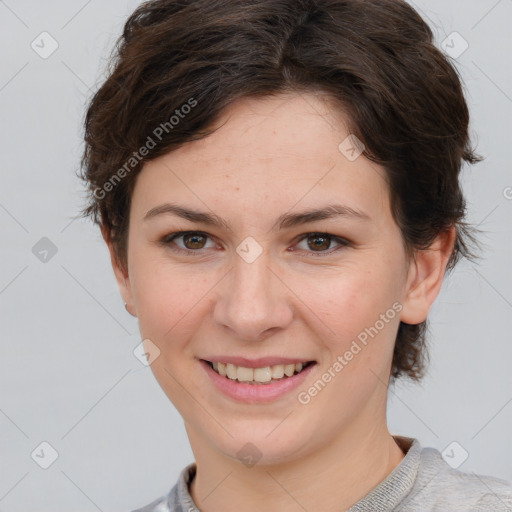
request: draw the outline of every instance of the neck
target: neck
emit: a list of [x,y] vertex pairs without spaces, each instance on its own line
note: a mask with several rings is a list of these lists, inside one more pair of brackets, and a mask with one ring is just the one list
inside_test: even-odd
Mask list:
[[[361,499],[372,489],[385,479],[404,458],[404,454],[389,433],[384,423],[384,427],[372,429],[361,436],[359,428],[354,428],[306,456],[285,463],[260,465],[248,467],[236,460],[223,456],[206,444],[196,451],[196,476],[190,486],[190,495],[202,512],[254,512],[264,510],[296,511],[300,509],[332,512],[347,509]],[[191,442],[197,446],[195,433],[187,426]]]

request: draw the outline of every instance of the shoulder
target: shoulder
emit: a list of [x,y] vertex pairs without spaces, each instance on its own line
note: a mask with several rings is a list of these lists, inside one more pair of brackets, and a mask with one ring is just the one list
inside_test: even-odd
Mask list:
[[466,472],[451,467],[443,458],[440,452],[433,448],[422,448],[420,455],[417,477],[415,483],[408,496],[402,503],[399,510],[404,512],[413,511],[442,511],[487,512],[491,510],[495,512],[512,512],[512,483],[502,479],[490,476]]
[[198,511],[193,502],[188,490],[188,486],[190,482],[194,477],[196,468],[195,463],[189,463],[180,473],[176,483],[166,495],[160,497],[143,507],[132,511],[133,512],[185,512]]
[[157,499],[145,506],[132,511],[133,512],[174,512],[169,509],[168,500],[168,494]]

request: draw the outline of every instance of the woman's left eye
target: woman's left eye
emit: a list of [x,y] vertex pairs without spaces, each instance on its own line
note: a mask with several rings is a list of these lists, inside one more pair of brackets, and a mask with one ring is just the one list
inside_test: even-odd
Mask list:
[[[194,231],[182,231],[169,234],[161,239],[162,244],[169,247],[176,252],[198,255],[201,249],[216,247],[210,239],[211,245],[207,247],[207,241],[211,237],[204,232]],[[301,236],[297,245],[305,241],[307,246],[306,248],[300,248],[300,250],[312,253],[316,256],[321,255],[330,254],[338,249],[329,250],[333,241],[342,247],[348,246],[349,242],[344,239],[328,233],[318,233],[307,233]],[[182,240],[183,247],[176,243],[176,240]]]
[[330,254],[338,249],[329,250],[332,241],[336,242],[339,246],[344,247],[349,245],[348,241],[344,239],[328,233],[309,233],[304,235],[303,235],[299,241],[301,243],[306,240],[307,249],[300,249],[312,252],[315,256],[320,255]]

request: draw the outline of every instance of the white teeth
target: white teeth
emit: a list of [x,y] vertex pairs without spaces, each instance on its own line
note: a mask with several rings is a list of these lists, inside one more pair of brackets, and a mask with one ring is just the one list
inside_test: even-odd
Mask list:
[[[220,362],[219,361],[217,370],[220,375],[225,376],[226,376],[226,365],[223,363]],[[215,365],[214,368],[215,370]]]
[[248,382],[253,380],[254,372],[253,368],[237,367],[237,377],[240,382]]
[[236,380],[237,378],[237,368],[235,365],[228,363],[226,365],[226,371],[227,377],[233,380]]
[[284,366],[284,373],[289,377],[293,375],[295,371],[295,364],[289,364]]
[[270,382],[272,378],[271,371],[271,369],[268,365],[267,367],[254,369],[254,375],[253,379],[257,382]]
[[284,375],[284,365],[274,365],[276,366],[272,366],[271,372],[272,376],[272,378],[277,379],[279,379],[283,377]]
[[237,380],[240,382],[269,383],[276,379],[281,379],[284,377],[290,377],[299,372],[304,368],[304,364],[302,363],[284,365],[280,364],[276,365],[259,368],[250,368],[237,366],[230,363],[214,362],[212,364],[214,370],[221,375],[233,380]]

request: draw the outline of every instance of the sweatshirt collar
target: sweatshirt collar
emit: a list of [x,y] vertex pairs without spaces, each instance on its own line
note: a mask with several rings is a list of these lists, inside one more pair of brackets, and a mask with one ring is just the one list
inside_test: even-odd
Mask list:
[[[391,511],[407,496],[413,487],[418,471],[422,447],[417,439],[400,436],[392,436],[405,454],[404,458],[386,478],[359,501],[347,510],[347,512],[362,512],[370,510]],[[193,501],[189,491],[189,487],[196,474],[196,463],[191,463],[181,471],[177,484],[169,494],[169,510],[180,510],[184,512],[201,512]]]

